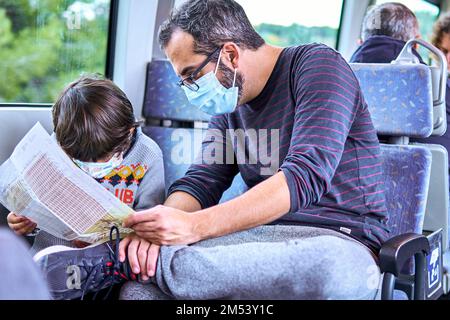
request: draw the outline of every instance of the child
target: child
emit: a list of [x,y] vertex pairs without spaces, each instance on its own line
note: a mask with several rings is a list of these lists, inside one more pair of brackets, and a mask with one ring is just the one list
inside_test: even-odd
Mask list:
[[[162,153],[157,144],[148,137],[144,135],[135,120],[132,105],[124,93],[112,82],[94,77],[84,76],[67,87],[61,94],[53,108],[54,137],[65,152],[78,166],[90,176],[95,179],[123,202],[137,211],[148,209],[163,203],[165,195],[164,172]],[[38,231],[31,251],[35,253],[51,246],[60,245],[71,247],[82,247],[87,245],[76,241],[72,242],[57,238],[43,231]],[[27,235],[36,230],[37,225],[25,217],[10,213],[8,217],[8,223],[11,229],[20,235]]]

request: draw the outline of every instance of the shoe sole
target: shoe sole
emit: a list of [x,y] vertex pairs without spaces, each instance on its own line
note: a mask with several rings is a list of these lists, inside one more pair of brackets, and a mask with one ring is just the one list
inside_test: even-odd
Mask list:
[[83,249],[67,247],[65,246],[52,246],[50,247],[49,247],[40,251],[34,255],[33,259],[36,263],[37,262],[44,257],[55,253],[72,251],[76,251],[83,250]]
[[58,245],[49,247],[40,251],[35,254],[33,258],[35,262],[36,262],[43,257],[54,253],[64,252],[73,251],[78,251],[85,250],[91,248],[93,248],[99,245],[104,244],[102,243],[98,243],[82,248],[75,248],[64,246]]

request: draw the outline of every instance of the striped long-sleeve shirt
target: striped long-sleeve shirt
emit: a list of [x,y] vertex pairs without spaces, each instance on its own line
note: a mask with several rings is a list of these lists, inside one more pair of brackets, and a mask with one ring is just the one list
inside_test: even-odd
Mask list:
[[[195,197],[204,209],[216,205],[224,192],[231,184],[236,174],[240,173],[250,188],[265,180],[280,170],[285,174],[290,192],[291,211],[275,223],[295,224],[332,229],[350,235],[376,252],[388,237],[387,219],[379,141],[357,80],[349,66],[338,52],[323,45],[313,44],[284,49],[280,56],[266,85],[260,95],[250,102],[237,108],[234,113],[212,118],[209,128],[216,133],[206,137],[203,143],[203,162],[192,165],[184,178],[174,183],[168,192],[183,191]],[[205,161],[207,154],[215,156],[229,145],[234,152],[234,161]],[[265,150],[260,150],[267,145],[272,146],[267,158],[279,157],[279,165],[269,169]],[[240,138],[236,132],[250,133]],[[229,160],[231,155],[227,154],[222,157]]]

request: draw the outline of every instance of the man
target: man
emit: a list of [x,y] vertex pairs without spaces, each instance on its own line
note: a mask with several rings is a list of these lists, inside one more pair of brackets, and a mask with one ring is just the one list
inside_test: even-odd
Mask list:
[[[380,277],[376,256],[383,242],[389,237],[378,139],[356,78],[343,58],[335,51],[323,45],[308,45],[283,49],[268,45],[255,31],[241,6],[232,0],[191,0],[182,5],[160,29],[160,42],[180,79],[180,84],[193,105],[214,115],[209,125],[215,136],[203,142],[203,155],[227,150],[226,137],[237,131],[275,132],[277,147],[269,152],[279,154],[281,166],[268,171],[258,158],[260,143],[249,135],[242,139],[232,139],[234,152],[231,157],[242,158],[244,154],[255,160],[245,164],[208,162],[192,165],[185,176],[171,187],[165,205],[128,217],[124,226],[133,228],[136,233],[120,243],[120,262],[128,261],[134,273],[141,273],[142,280],[151,280],[149,285],[129,284],[122,298],[155,299],[159,298],[192,299],[374,299]],[[240,197],[224,204],[216,205],[239,171],[251,189]],[[81,266],[98,258],[96,248],[85,250],[82,258],[71,252],[62,253]],[[54,254],[48,256],[44,268],[63,271],[66,266]],[[84,288],[95,288],[87,283]]]
[[[355,63],[390,63],[396,59],[404,47],[407,41],[421,37],[419,29],[419,23],[413,12],[401,3],[386,3],[381,5],[373,7],[367,14],[364,20],[362,28],[362,37],[363,43],[353,55],[350,62]],[[443,16],[436,24],[434,31],[433,44],[445,52],[441,44],[446,42],[439,39],[444,39],[445,34],[443,25],[446,21],[450,21],[448,17]],[[425,139],[410,139],[413,142],[432,144],[440,144],[450,151],[450,130],[449,130],[441,137],[433,137]],[[450,83],[448,80],[447,85],[446,102],[447,110],[447,124],[450,129]],[[414,50],[414,54],[418,57],[421,63],[424,63],[419,54]],[[378,20],[379,24],[373,23]]]
[[385,3],[371,8],[366,15],[363,21],[361,36],[361,45],[349,61],[355,63],[389,63],[395,60],[405,45],[408,40],[420,38],[419,24],[415,15],[409,8],[402,4],[393,2],[391,3]]

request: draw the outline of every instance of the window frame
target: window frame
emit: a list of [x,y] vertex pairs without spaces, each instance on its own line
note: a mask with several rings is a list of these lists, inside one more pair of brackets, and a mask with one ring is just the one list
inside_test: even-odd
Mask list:
[[107,53],[105,69],[105,76],[109,79],[113,79],[114,75],[115,55],[116,44],[117,34],[117,30],[119,15],[119,2],[122,0],[110,0],[110,8],[109,25],[107,45]]
[[[108,27],[107,44],[107,48],[105,60],[105,68],[104,73],[106,78],[113,79],[114,72],[115,56],[116,38],[119,13],[119,4],[120,0],[110,0],[110,5]],[[0,102],[0,111],[2,107],[14,107],[12,108],[28,107],[26,108],[32,107],[38,109],[46,108],[50,108],[53,106],[53,102],[45,103],[32,103],[10,102]]]
[[340,20],[337,35],[336,44],[335,49],[338,51],[341,43],[341,34],[343,30],[342,25],[343,27],[344,18],[345,14],[346,4],[347,0],[342,0],[342,4],[341,11]]

